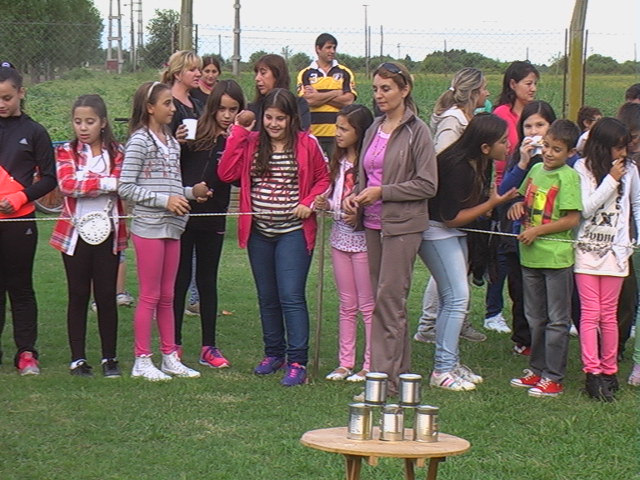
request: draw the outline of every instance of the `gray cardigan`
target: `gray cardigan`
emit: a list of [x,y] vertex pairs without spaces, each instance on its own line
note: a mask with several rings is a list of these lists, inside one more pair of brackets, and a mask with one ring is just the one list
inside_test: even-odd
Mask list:
[[143,128],[134,132],[127,142],[118,191],[122,198],[134,204],[133,211],[134,218],[131,223],[130,232],[143,238],[158,239],[180,239],[189,216],[177,216],[166,209],[170,196],[182,195],[194,200],[190,187],[182,187],[180,163],[180,148],[178,142],[171,136],[169,143],[169,158],[165,157],[147,129]]
[[[437,189],[437,162],[431,133],[427,125],[407,108],[400,123],[392,133],[387,145],[383,162],[382,199],[382,215],[381,222],[383,235],[396,235],[421,232],[427,229],[429,220],[428,216],[427,199],[435,196]],[[360,156],[357,192],[361,191],[368,185],[363,158],[384,118],[383,116],[376,119],[366,132]],[[361,225],[361,214],[358,221]]]

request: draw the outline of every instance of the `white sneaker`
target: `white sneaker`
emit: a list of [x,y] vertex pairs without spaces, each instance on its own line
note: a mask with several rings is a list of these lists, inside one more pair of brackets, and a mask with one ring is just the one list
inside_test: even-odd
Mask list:
[[499,313],[492,317],[486,318],[484,321],[484,329],[495,331],[501,333],[511,333],[511,329],[510,329],[501,313]]
[[631,327],[630,334],[629,338],[635,338],[636,332],[636,326],[634,325]]
[[467,366],[462,364],[458,364],[458,365],[453,371],[453,373],[462,379],[468,382],[475,384],[479,384],[483,382],[483,378],[475,373]]
[[177,351],[167,355],[163,353],[163,357],[161,367],[162,372],[180,377],[196,378],[200,377],[200,372],[199,372],[188,367],[181,363]]
[[571,324],[569,332],[570,335],[575,337],[579,336],[579,333],[575,325]]
[[470,391],[476,388],[475,384],[468,381],[456,375],[454,371],[439,373],[434,372],[431,374],[430,381],[431,386],[447,390],[456,391]]
[[116,294],[116,302],[118,306],[124,306],[129,307],[133,306],[135,300],[134,299],[132,295],[126,291],[124,291]]
[[161,381],[172,380],[171,376],[167,375],[155,367],[150,357],[145,356],[143,357],[136,357],[135,360],[131,375],[134,378],[140,377],[150,381]]

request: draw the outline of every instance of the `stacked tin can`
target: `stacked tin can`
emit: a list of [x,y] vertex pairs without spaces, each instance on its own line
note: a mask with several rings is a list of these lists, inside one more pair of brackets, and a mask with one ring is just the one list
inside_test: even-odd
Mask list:
[[388,375],[380,372],[371,372],[366,375],[364,398],[364,403],[354,403],[349,405],[349,423],[347,437],[356,440],[371,440],[373,436],[373,412],[375,407],[381,407],[380,418],[380,440],[387,441],[404,441],[405,409],[413,412],[413,441],[436,442],[438,435],[438,407],[420,404],[420,385],[422,377],[417,374],[407,373],[399,376],[399,404],[386,404]]

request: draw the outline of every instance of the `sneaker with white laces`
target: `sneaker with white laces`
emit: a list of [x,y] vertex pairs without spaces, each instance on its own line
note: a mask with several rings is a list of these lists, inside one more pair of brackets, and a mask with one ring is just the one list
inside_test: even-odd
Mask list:
[[528,389],[528,396],[539,397],[556,397],[563,393],[563,386],[561,383],[553,381],[547,378],[542,378],[535,387]]
[[181,363],[181,362],[176,351],[170,354],[163,354],[162,356],[161,371],[167,374],[179,377],[196,378],[200,377],[200,372],[192,369]]
[[430,380],[430,386],[453,391],[470,391],[476,388],[475,384],[468,381],[460,377],[453,371],[438,373],[434,371],[431,375]]
[[501,313],[499,313],[491,317],[485,318],[484,323],[484,329],[495,331],[501,333],[511,333],[511,329],[510,329]]
[[149,356],[141,356],[135,358],[135,360],[131,375],[132,378],[143,378],[149,381],[163,381],[172,380],[171,376],[167,375],[157,368],[155,366]]
[[32,375],[39,375],[40,373],[39,363],[35,356],[33,352],[29,351],[24,351],[19,354],[17,368],[18,372],[21,376]]
[[477,385],[483,382],[483,378],[479,375],[475,374],[469,367],[463,364],[458,364],[454,370],[454,374],[466,381]]
[[537,386],[541,379],[541,376],[535,374],[532,370],[528,369],[523,369],[523,377],[515,378],[511,379],[510,384],[511,386],[516,387],[531,388]]

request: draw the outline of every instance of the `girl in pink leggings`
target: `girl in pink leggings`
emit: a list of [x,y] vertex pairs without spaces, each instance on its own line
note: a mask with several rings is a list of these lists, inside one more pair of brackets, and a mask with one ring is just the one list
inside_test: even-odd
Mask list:
[[[338,115],[336,123],[336,149],[330,164],[332,186],[328,196],[317,196],[314,207],[333,211],[334,222],[330,237],[332,259],[336,284],[339,295],[339,366],[326,376],[326,380],[344,380],[355,382],[364,381],[370,367],[370,345],[371,323],[374,306],[374,299],[370,281],[367,251],[364,231],[355,231],[353,226],[355,219],[348,216],[342,211],[341,205],[344,198],[353,192],[356,181],[358,159],[365,131],[373,121],[371,112],[365,106],[352,104],[342,109]],[[357,374],[353,371],[356,362],[357,312],[361,312],[365,330],[366,344],[362,369]]]
[[[175,110],[169,86],[156,82],[147,82],[138,89],[134,97],[133,110],[129,127],[130,137],[127,143],[118,192],[122,198],[134,204],[131,236],[136,252],[139,287],[139,300],[134,317],[135,361],[131,376],[153,381],[172,379],[170,375],[185,377],[199,377],[200,373],[182,364],[175,343],[175,332],[173,306],[175,280],[179,263],[180,247],[180,238],[185,228],[189,206],[187,199],[203,201],[211,194],[204,181],[192,187],[183,187],[180,166],[180,148],[176,139],[171,134],[168,127],[173,117]],[[162,354],[161,369],[156,368],[151,360],[151,347],[152,325],[155,316],[157,322]],[[178,129],[179,134],[184,135],[184,129]]]
[[628,267],[629,258],[633,252],[630,246],[630,214],[633,214],[636,224],[640,224],[640,180],[636,166],[627,159],[627,147],[631,137],[626,127],[617,119],[606,117],[597,121],[591,130],[584,150],[585,158],[578,160],[573,168],[580,174],[583,208],[576,250],[575,271],[576,283],[581,305],[580,330],[580,340],[583,369],[586,375],[586,391],[589,396],[599,401],[611,401],[618,388],[617,370],[618,336],[617,313],[618,300],[623,281],[629,272]]

